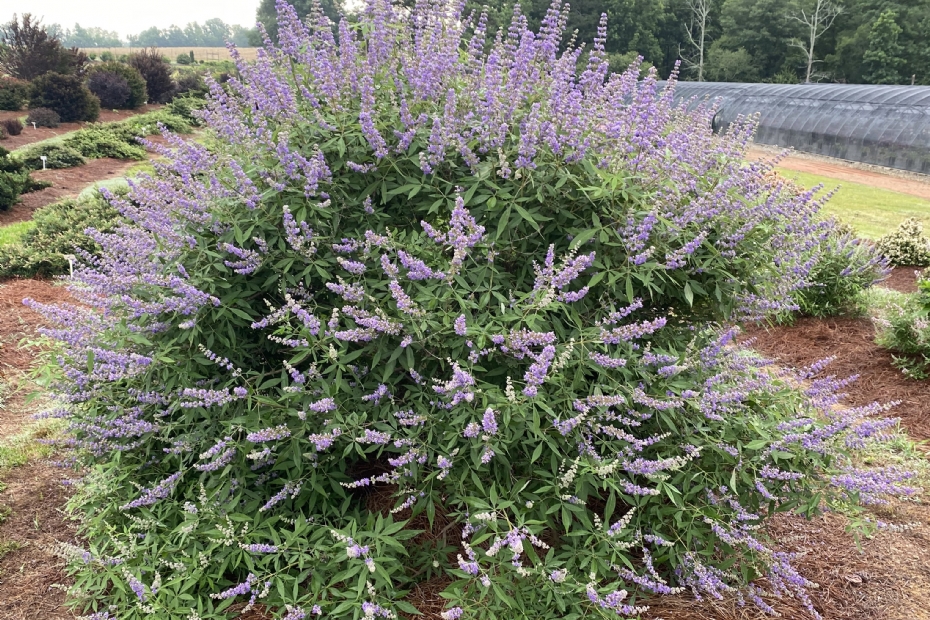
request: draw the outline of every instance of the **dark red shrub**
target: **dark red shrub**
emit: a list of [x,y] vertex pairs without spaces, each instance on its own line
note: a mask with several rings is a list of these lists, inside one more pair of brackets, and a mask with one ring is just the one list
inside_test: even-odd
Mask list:
[[99,98],[102,107],[108,109],[116,109],[125,107],[130,97],[131,92],[127,80],[121,76],[110,72],[93,72],[87,82],[87,86],[90,91]]
[[158,52],[156,47],[129,55],[128,64],[137,69],[145,80],[150,103],[164,103],[170,101],[174,95],[176,89],[176,85],[171,77],[170,69]]
[[59,114],[53,110],[46,108],[39,107],[39,108],[30,109],[26,121],[27,124],[33,124],[37,127],[57,128],[60,124],[61,119]]
[[17,119],[7,119],[0,122],[0,124],[9,135],[12,136],[20,135],[22,132],[24,127],[21,121]]

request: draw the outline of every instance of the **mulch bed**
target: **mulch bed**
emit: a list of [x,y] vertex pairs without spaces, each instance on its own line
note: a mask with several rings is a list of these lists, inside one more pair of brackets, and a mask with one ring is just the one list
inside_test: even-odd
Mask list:
[[15,549],[0,557],[0,598],[4,620],[50,620],[71,619],[75,617],[65,606],[68,578],[64,571],[65,561],[53,552],[59,543],[76,543],[74,525],[63,512],[69,493],[62,483],[66,471],[47,463],[35,463],[2,473],[5,487],[0,494],[0,505],[9,509],[10,513],[0,526],[0,542],[15,545]]
[[[0,141],[0,146],[10,151],[30,144],[79,130],[89,123],[62,123],[56,128],[39,127],[34,129],[31,125],[26,126],[21,134],[17,136],[10,136],[4,140]],[[162,105],[147,105],[135,110],[101,110],[100,115],[97,122],[111,122],[124,120],[139,114],[160,109]],[[25,117],[29,112],[24,110],[15,112],[9,111],[0,111],[0,120],[12,119]]]
[[801,318],[792,326],[765,327],[753,326],[745,330],[744,337],[754,339],[750,346],[764,355],[774,358],[779,365],[801,369],[829,357],[835,357],[825,371],[840,378],[858,375],[858,379],[846,388],[845,403],[854,406],[866,405],[874,402],[885,403],[896,401],[901,403],[890,413],[901,418],[902,425],[914,440],[930,439],[930,382],[910,379],[893,366],[891,353],[874,343],[875,331],[871,319],[859,317],[836,317],[825,319]]
[[910,266],[900,266],[894,268],[887,279],[881,282],[880,286],[905,293],[912,293],[917,291],[916,274],[923,268]]

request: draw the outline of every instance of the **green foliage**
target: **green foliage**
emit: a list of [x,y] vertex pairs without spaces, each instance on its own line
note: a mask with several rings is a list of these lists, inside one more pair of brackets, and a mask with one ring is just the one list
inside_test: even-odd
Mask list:
[[823,243],[818,260],[809,277],[809,286],[795,292],[793,296],[801,315],[819,317],[833,316],[848,313],[856,307],[860,294],[887,274],[886,263],[874,245],[856,238],[853,230],[845,225],[834,223],[834,229]]
[[137,138],[159,133],[159,124],[176,133],[189,133],[192,127],[185,119],[165,109],[153,112],[134,116],[124,121],[96,124],[67,135],[62,142],[63,145],[78,152],[82,156],[90,159],[105,157],[142,160],[146,158],[146,151]]
[[24,232],[19,241],[0,246],[0,277],[47,277],[69,273],[68,255],[75,256],[83,251],[92,254],[99,252],[99,245],[84,232],[90,227],[103,232],[109,232],[120,222],[120,215],[98,191],[89,197],[78,199],[67,199],[39,209],[33,216],[33,226]]
[[53,110],[46,108],[35,108],[29,110],[26,121],[27,124],[35,124],[36,127],[42,127],[57,128],[60,124],[61,119],[59,114]]
[[893,358],[895,365],[911,378],[925,380],[930,378],[930,270],[925,270],[918,277],[918,292],[910,297],[905,304],[893,308],[885,318],[876,321],[879,327],[877,340],[879,344],[899,354]]
[[47,73],[32,81],[30,89],[30,108],[48,108],[56,112],[63,122],[92,121],[98,119],[100,108],[99,99],[91,93],[78,76]]
[[183,53],[178,55],[176,59],[177,64],[182,65],[188,65],[192,64],[192,58],[191,60],[192,51],[190,55]]
[[105,62],[109,62],[114,61],[115,58],[113,53],[109,51],[105,51],[100,54],[100,57],[101,61]]
[[130,89],[130,95],[123,107],[127,109],[133,109],[141,106],[147,101],[148,95],[146,89],[146,83],[140,72],[136,69],[123,63],[115,62],[104,62],[94,66],[88,74],[88,77],[96,73],[110,73],[118,75],[125,79]]
[[875,84],[900,84],[904,80],[901,71],[907,63],[903,57],[903,49],[898,40],[902,30],[896,23],[897,14],[890,9],[883,12],[871,27],[869,38],[869,46],[863,57],[863,78],[866,83]]
[[[31,220],[21,222],[0,226],[0,247],[17,243],[19,243],[26,232],[35,225]],[[2,405],[2,389],[0,389],[0,405]]]
[[192,96],[175,97],[166,107],[165,109],[172,114],[187,121],[192,126],[199,126],[201,122],[193,113],[204,108],[206,104],[206,100],[200,97]]
[[897,230],[880,238],[877,245],[879,252],[893,265],[925,266],[930,265],[930,241],[923,234],[923,224],[915,218],[909,218],[901,223]]
[[27,81],[7,76],[0,76],[0,110],[17,111],[23,108],[27,103],[29,96],[29,85]]
[[80,130],[66,137],[63,145],[78,152],[83,157],[93,159],[107,157],[119,159],[132,159],[141,160],[146,158],[146,151],[140,144],[128,141],[126,132],[114,131],[105,124]]
[[79,151],[71,147],[59,143],[43,144],[39,143],[17,150],[15,157],[23,162],[26,167],[32,170],[40,170],[44,167],[40,156],[46,156],[45,168],[50,169],[61,169],[84,165],[86,161]]
[[34,180],[29,176],[29,171],[22,162],[11,157],[8,151],[0,147],[0,211],[7,211],[17,202],[21,194],[47,187],[49,183]]
[[743,47],[736,50],[728,50],[717,44],[713,44],[709,50],[704,71],[707,80],[725,82],[757,82],[760,78],[760,72],[751,54]]

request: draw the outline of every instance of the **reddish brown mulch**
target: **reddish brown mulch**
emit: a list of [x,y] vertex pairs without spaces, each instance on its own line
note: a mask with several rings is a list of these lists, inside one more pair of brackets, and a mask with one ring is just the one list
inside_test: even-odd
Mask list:
[[930,382],[909,379],[893,366],[891,353],[874,343],[874,326],[869,318],[837,317],[825,319],[801,318],[794,325],[765,328],[756,326],[747,328],[744,337],[755,339],[751,346],[762,354],[774,358],[779,365],[797,368],[805,367],[830,356],[837,357],[828,367],[826,372],[841,378],[858,375],[858,379],[846,388],[846,403],[855,406],[879,402],[901,401],[890,414],[901,418],[901,422],[914,440],[930,439]]
[[59,542],[75,543],[74,525],[64,516],[63,509],[69,495],[61,480],[65,471],[46,463],[35,463],[3,472],[3,482],[6,486],[0,494],[0,504],[9,515],[0,524],[0,544],[11,550],[0,556],[0,615],[5,620],[62,620],[76,617],[65,606],[68,579],[63,570],[65,562],[52,552]]
[[123,176],[128,169],[138,164],[139,161],[102,158],[90,160],[84,165],[71,168],[55,170],[35,171],[31,174],[34,179],[49,181],[53,186],[38,191],[20,195],[20,201],[7,211],[0,211],[0,226],[32,219],[34,211],[42,207],[79,193],[87,187],[98,181]]
[[906,266],[900,266],[894,268],[888,278],[880,283],[880,286],[904,293],[912,293],[917,291],[916,275],[921,269],[920,267]]
[[[87,123],[63,123],[57,128],[38,127],[34,129],[31,125],[27,125],[19,136],[10,136],[4,140],[0,141],[0,146],[11,151],[20,147],[75,131],[84,127]],[[160,109],[162,105],[147,105],[135,110],[101,110],[98,122],[110,122],[123,120],[139,114]],[[0,120],[18,118],[22,119],[29,113],[25,110],[16,112],[0,111]]]

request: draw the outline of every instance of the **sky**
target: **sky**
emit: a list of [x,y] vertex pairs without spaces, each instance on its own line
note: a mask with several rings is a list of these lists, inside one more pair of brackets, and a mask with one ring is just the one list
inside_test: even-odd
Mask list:
[[152,26],[164,28],[174,24],[182,27],[190,22],[203,22],[209,19],[218,18],[231,25],[254,26],[256,10],[260,0],[30,0],[22,1],[0,0],[0,23],[11,20],[14,12],[22,13],[27,12],[41,18],[44,24],[58,23],[64,28],[72,28],[76,22],[83,27],[98,27],[119,33],[124,40],[129,34],[136,34]]

